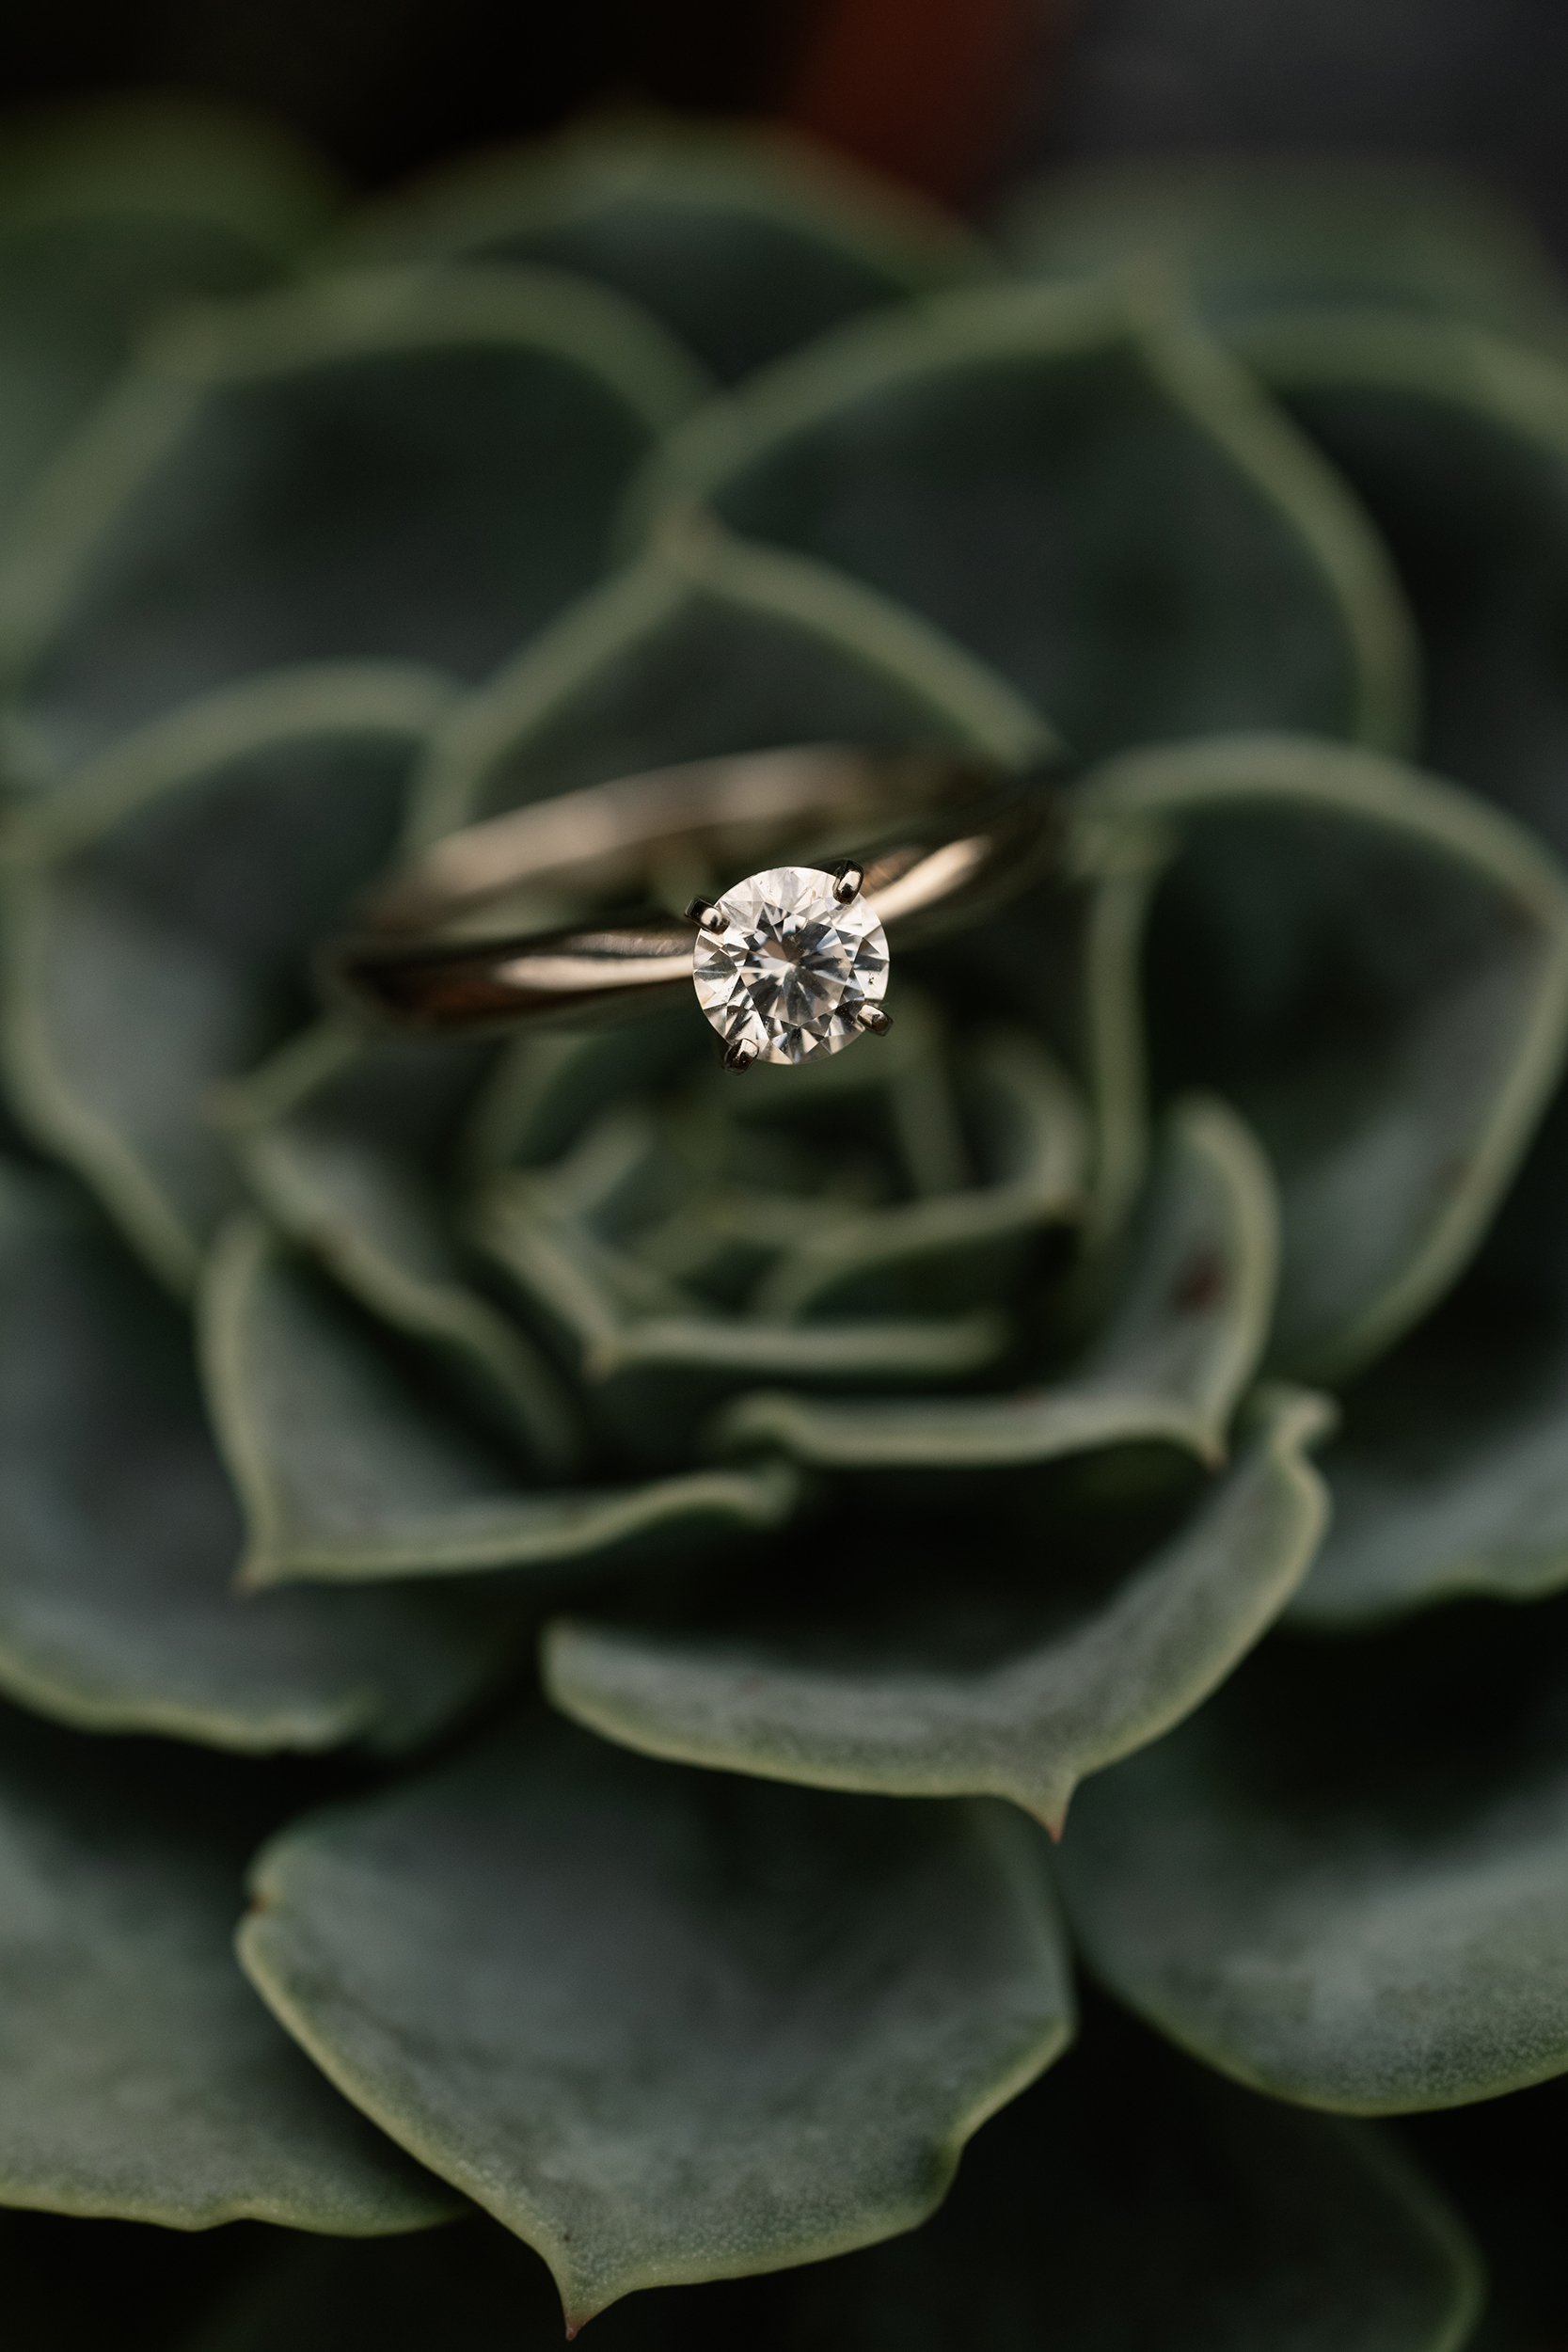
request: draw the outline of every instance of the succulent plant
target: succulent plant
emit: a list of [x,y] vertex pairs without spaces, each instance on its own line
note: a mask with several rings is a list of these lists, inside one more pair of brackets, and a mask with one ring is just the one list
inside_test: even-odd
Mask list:
[[[0,2201],[18,2210],[226,2232],[181,2307],[182,2345],[501,2344],[551,2332],[543,2255],[572,2327],[650,2346],[713,2326],[747,2343],[1440,2352],[1470,2339],[1482,2292],[1472,2238],[1386,2118],[1490,2100],[1568,2071],[1568,1268],[1559,1233],[1568,1139],[1568,309],[1525,232],[1472,194],[1414,174],[1210,167],[1094,175],[1023,196],[990,243],[763,134],[620,122],[472,165],[357,215],[260,135],[167,111],[19,139],[0,178],[5,1150],[0,1469]],[[372,1035],[317,1001],[312,957],[370,878],[466,821],[660,763],[815,740],[951,747],[1007,769],[1070,756],[1059,866],[1001,914],[897,961],[891,1036],[803,1070],[721,1071],[698,1007],[619,1029],[441,1043]],[[9,2217],[9,2249],[52,2343],[64,2342],[58,2222]],[[661,871],[666,902],[729,877]]]

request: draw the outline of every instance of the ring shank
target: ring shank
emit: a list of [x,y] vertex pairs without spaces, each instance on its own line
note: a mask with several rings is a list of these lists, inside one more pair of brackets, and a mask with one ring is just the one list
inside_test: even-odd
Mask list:
[[664,1009],[689,989],[694,925],[667,912],[590,912],[570,925],[475,935],[486,910],[527,890],[550,898],[603,902],[647,887],[651,876],[681,869],[736,874],[773,863],[826,866],[851,850],[865,868],[862,890],[895,945],[910,945],[982,913],[1034,880],[1054,850],[1056,797],[1047,782],[948,755],[822,745],[777,750],[655,771],[523,807],[446,836],[378,888],[359,909],[356,930],[329,944],[320,962],[324,992],[365,1019],[404,1030],[460,1034],[552,1020],[595,1025]]

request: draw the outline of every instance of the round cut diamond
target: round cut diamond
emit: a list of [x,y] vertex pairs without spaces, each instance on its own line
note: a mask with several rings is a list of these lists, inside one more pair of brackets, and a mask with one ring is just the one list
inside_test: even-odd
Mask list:
[[886,989],[888,966],[884,929],[861,897],[842,906],[834,896],[834,875],[820,869],[780,867],[751,876],[715,901],[724,929],[701,933],[694,951],[693,979],[703,1010],[727,1045],[750,1041],[761,1060],[793,1064],[839,1050],[862,1032],[856,1016],[863,1007],[878,1005]]

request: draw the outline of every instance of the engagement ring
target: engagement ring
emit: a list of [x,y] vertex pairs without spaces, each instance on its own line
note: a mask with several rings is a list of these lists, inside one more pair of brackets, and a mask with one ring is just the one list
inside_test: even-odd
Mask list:
[[[579,1025],[621,1021],[676,1003],[691,986],[735,1071],[764,1061],[797,1064],[885,1029],[889,950],[976,920],[1039,877],[1055,854],[1060,798],[1051,781],[950,755],[820,746],[763,752],[662,769],[529,804],[447,835],[383,884],[357,911],[358,928],[325,949],[321,973],[328,995],[381,1026],[463,1036],[549,1021]],[[685,905],[685,914],[645,909],[653,894]],[[759,869],[726,886],[721,878],[761,857]]]

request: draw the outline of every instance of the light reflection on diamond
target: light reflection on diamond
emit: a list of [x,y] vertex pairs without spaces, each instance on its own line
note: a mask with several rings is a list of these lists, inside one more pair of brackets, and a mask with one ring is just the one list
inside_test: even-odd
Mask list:
[[861,1007],[879,1003],[888,983],[887,946],[882,927],[863,898],[840,906],[833,895],[833,875],[820,869],[782,867],[752,875],[716,900],[726,929],[700,936],[694,951],[693,978],[702,1009],[726,1044],[749,1040],[762,1060],[794,1064],[841,1048],[862,1033],[855,1017]]

